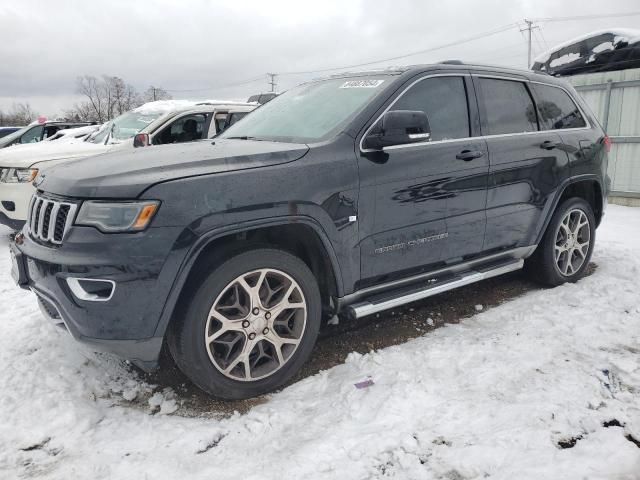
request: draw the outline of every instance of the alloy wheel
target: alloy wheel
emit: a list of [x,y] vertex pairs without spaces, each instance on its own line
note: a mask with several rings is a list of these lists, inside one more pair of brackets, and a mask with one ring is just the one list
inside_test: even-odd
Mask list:
[[240,275],[226,286],[215,300],[210,310],[205,329],[205,343],[208,355],[214,366],[226,377],[241,381],[254,381],[270,376],[286,364],[298,347],[304,334],[307,320],[307,307],[303,291],[295,280],[284,272],[274,269],[259,269]]
[[587,257],[591,240],[591,231],[588,217],[582,209],[571,209],[563,218],[556,232],[554,253],[556,267],[561,274],[565,276],[570,276],[578,272],[583,265]]

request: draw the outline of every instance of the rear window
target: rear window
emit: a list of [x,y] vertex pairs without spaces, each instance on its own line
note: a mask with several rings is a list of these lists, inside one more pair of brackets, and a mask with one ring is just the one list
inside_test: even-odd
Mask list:
[[533,101],[524,83],[517,81],[484,78],[480,78],[478,83],[481,91],[481,98],[486,124],[487,134],[494,135],[529,132],[537,130],[537,120]]
[[538,84],[531,84],[532,88],[536,97],[540,118],[541,128],[545,130],[576,128],[581,128],[587,125],[577,106],[568,94],[563,89],[553,86]]

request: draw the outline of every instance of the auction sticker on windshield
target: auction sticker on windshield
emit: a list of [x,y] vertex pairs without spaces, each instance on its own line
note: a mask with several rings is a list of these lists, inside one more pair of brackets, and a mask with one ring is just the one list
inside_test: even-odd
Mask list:
[[385,80],[375,79],[365,79],[361,80],[353,80],[347,81],[338,88],[347,88],[375,88],[382,84]]

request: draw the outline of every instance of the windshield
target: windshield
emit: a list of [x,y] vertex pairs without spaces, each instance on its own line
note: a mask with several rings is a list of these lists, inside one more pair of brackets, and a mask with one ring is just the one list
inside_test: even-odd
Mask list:
[[301,85],[273,99],[221,134],[219,138],[245,138],[296,143],[312,143],[326,139],[334,135],[365,106],[367,102],[391,83],[388,76],[372,76],[370,77],[337,78]]
[[87,139],[87,141],[95,144],[106,143],[118,143],[131,138],[167,112],[161,111],[150,112],[145,110],[144,112],[129,111],[108,122],[99,130]]

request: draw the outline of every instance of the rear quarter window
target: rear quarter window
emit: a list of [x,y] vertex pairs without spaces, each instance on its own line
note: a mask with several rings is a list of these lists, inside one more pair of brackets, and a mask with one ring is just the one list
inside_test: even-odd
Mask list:
[[540,117],[541,128],[547,130],[574,128],[581,128],[586,126],[586,122],[572,98],[562,88],[540,84],[531,84],[536,100]]

